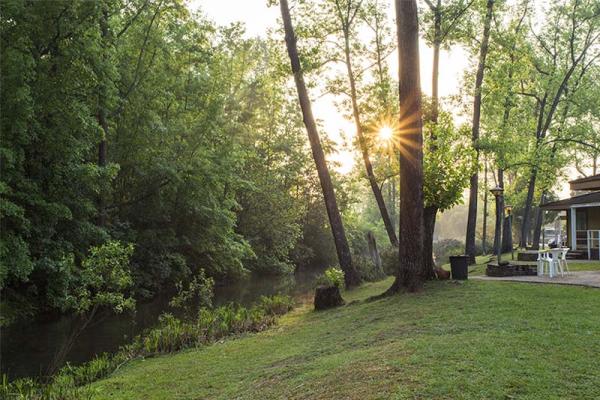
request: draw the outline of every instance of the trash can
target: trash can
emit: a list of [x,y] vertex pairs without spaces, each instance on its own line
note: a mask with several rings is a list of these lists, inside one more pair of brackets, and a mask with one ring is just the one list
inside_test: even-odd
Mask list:
[[466,255],[460,255],[458,256],[450,256],[451,272],[452,279],[457,280],[468,280],[468,261],[469,257]]

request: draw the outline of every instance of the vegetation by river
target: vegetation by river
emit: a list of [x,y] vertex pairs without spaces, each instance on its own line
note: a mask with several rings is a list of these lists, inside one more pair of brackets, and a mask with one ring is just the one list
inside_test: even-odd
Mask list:
[[[205,2],[201,0],[1,0],[0,5],[0,307],[3,395],[56,399],[77,398],[84,389],[97,396],[170,397],[174,394],[195,397],[389,397],[493,397],[559,393],[561,397],[593,397],[595,386],[581,377],[594,366],[587,349],[597,346],[597,316],[592,314],[592,293],[581,289],[545,287],[526,290],[517,285],[439,283],[450,275],[442,268],[449,256],[464,253],[473,273],[483,273],[482,259],[501,265],[501,249],[539,249],[548,224],[570,234],[571,257],[595,254],[600,174],[600,4],[595,0],[249,0]],[[343,306],[342,289],[350,303],[341,309],[312,314],[306,306],[285,319],[280,331],[269,329],[290,307],[288,297],[260,297],[303,290],[304,284],[271,284],[325,270],[314,300],[317,309]],[[565,225],[562,181],[582,176],[576,188],[590,192],[574,200]],[[153,357],[182,350],[187,351],[172,357]],[[263,332],[237,341],[229,337]],[[238,11],[248,26],[231,17]],[[39,379],[8,380],[38,374]],[[87,385],[114,372],[108,380]],[[233,298],[243,305],[224,305]]]

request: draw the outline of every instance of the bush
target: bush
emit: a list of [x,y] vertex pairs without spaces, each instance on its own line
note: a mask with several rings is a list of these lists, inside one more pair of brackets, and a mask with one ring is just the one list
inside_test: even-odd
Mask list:
[[[377,267],[370,257],[366,257],[358,254],[352,255],[352,260],[355,267],[358,271],[363,281],[372,282],[378,281],[385,278],[386,276],[385,272],[381,269]],[[382,269],[383,267],[383,260],[382,262]]]
[[449,256],[458,255],[464,254],[465,247],[464,242],[454,239],[444,239],[433,243],[433,251],[437,265],[441,265],[445,264],[449,262]]
[[331,267],[326,269],[323,275],[320,276],[317,280],[317,285],[330,286],[334,286],[340,288],[343,286],[344,280],[344,272],[338,267]]
[[390,246],[380,252],[380,256],[382,260],[382,265],[384,273],[389,276],[392,275],[396,275],[399,263],[399,259],[398,248]]
[[266,296],[261,296],[259,303],[259,307],[263,309],[267,315],[278,316],[283,315],[292,310],[293,306],[293,301],[289,296],[281,295],[276,295],[268,297]]

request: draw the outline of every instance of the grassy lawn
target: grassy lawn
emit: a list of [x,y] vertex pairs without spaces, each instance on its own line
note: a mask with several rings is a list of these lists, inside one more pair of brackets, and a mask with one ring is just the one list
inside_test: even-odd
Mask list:
[[390,279],[343,294],[350,305],[337,309],[317,313],[307,304],[282,318],[279,325],[265,332],[229,340],[205,348],[129,363],[107,379],[95,383],[92,388],[98,399],[440,399],[600,399],[600,290],[578,287],[471,281],[461,284],[448,281],[429,283],[424,293],[407,294],[370,302],[363,300],[382,291],[392,283]]

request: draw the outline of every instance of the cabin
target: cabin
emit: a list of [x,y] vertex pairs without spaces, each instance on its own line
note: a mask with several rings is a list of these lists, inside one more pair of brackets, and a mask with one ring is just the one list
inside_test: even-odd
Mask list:
[[569,182],[571,191],[573,196],[569,198],[547,203],[541,206],[542,210],[553,211],[563,212],[566,219],[567,235],[567,240],[566,244],[571,250],[572,255],[577,258],[596,259],[600,259],[600,174],[577,179]]

